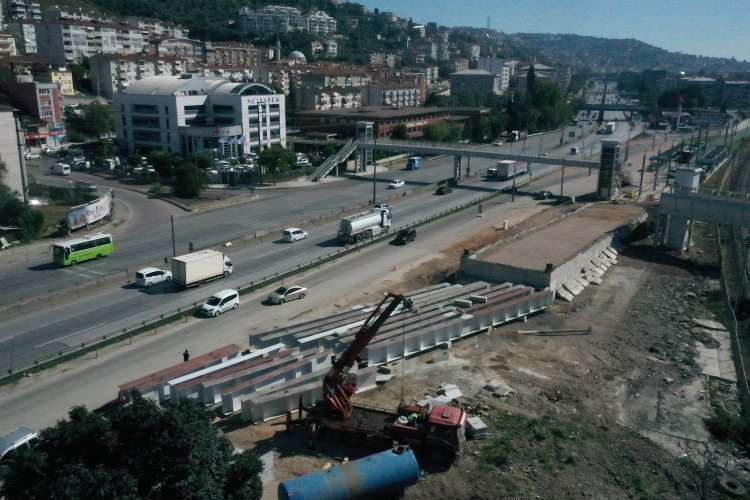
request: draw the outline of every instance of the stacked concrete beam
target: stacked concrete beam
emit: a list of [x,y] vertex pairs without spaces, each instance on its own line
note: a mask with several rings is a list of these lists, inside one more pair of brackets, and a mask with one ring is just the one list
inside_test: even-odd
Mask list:
[[288,349],[284,349],[266,356],[246,357],[241,362],[235,363],[215,371],[207,371],[199,377],[193,377],[171,386],[171,391],[175,400],[186,398],[205,405],[215,404],[221,401],[221,389],[235,384],[239,381],[249,380],[276,369],[276,367],[290,364],[296,361],[295,351]]
[[241,352],[241,348],[233,343],[187,361],[150,374],[119,386],[119,398],[125,401],[129,400],[129,392],[136,391],[147,398],[162,402],[171,398],[168,380],[220,364],[239,356]]
[[[322,398],[322,379],[328,370],[322,370],[318,372],[320,379],[300,386],[257,392],[242,400],[241,416],[242,420],[257,423],[286,414],[287,411],[293,411],[298,409],[301,396],[305,405],[311,406]],[[358,392],[363,392],[376,385],[377,367],[368,367],[360,370],[353,369],[351,373],[356,373],[356,381],[358,388]]]
[[238,356],[232,359],[172,379],[167,382],[170,388],[180,386],[184,396],[197,398],[200,391],[198,384],[193,381],[197,380],[204,380],[204,375],[219,373],[228,368],[234,365],[241,364],[254,359],[271,355],[280,351],[286,347],[282,344],[277,345]]
[[241,381],[228,387],[223,387],[221,393],[222,411],[226,416],[241,409],[241,398],[261,390],[281,386],[287,387],[287,383],[308,374],[318,371],[328,371],[330,367],[330,360],[333,353],[329,350],[308,353],[303,356],[296,357],[296,362],[277,368],[246,381]]

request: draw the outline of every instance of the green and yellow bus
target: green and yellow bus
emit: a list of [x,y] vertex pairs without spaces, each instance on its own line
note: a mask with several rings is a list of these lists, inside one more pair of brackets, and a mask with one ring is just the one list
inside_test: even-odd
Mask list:
[[112,253],[114,249],[111,235],[107,233],[95,233],[82,237],[68,240],[52,245],[53,261],[59,266],[68,266],[89,260],[97,259],[108,255]]

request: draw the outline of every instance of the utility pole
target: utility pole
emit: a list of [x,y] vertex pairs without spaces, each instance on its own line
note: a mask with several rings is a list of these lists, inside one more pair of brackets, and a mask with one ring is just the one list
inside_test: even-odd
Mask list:
[[560,184],[560,202],[562,202],[564,186],[565,163],[565,158],[563,158],[562,163],[561,183]]
[[639,189],[638,197],[640,198],[642,193],[644,176],[645,172],[646,153],[644,152],[643,156],[641,174],[640,176]]
[[170,214],[171,226],[172,237],[173,251],[173,257],[176,256],[175,232],[174,229],[174,216]]

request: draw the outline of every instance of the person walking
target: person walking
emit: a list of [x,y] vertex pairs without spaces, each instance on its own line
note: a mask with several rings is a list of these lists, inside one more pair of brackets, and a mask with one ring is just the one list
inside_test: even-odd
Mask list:
[[189,351],[186,349],[183,353],[183,358],[184,362],[187,362],[189,360],[190,356]]

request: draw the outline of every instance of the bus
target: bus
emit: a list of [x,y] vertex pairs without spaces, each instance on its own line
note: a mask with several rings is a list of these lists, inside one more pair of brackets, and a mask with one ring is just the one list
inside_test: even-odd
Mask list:
[[78,238],[68,240],[52,245],[53,261],[59,266],[68,266],[89,260],[97,259],[108,255],[112,253],[114,249],[111,235],[107,233],[95,233]]

